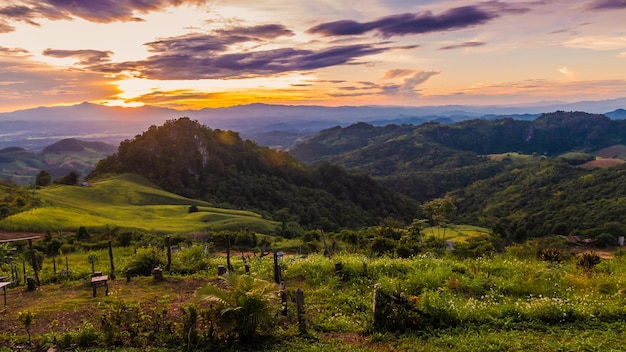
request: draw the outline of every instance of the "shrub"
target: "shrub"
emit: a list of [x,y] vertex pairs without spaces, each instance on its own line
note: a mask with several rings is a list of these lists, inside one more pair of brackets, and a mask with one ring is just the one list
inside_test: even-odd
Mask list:
[[605,233],[602,233],[596,237],[594,243],[599,247],[604,247],[615,246],[619,243],[617,243],[617,238],[613,235],[609,233],[603,232]]
[[76,338],[76,342],[79,347],[90,347],[95,345],[99,337],[99,335],[92,324],[86,321],[83,326],[77,333]]
[[375,292],[374,303],[374,314],[373,327],[375,330],[398,331],[402,332],[408,329],[412,329],[417,327],[421,320],[420,313],[415,304],[418,299],[413,297],[409,300],[399,287],[397,291],[392,291],[377,287]]
[[198,294],[200,298],[213,304],[209,308],[219,311],[219,328],[227,335],[234,333],[243,341],[251,341],[261,330],[266,332],[275,326],[278,309],[278,286],[272,283],[246,275],[228,274],[220,277],[220,287],[210,285],[200,290]]
[[586,252],[579,256],[576,263],[577,267],[583,269],[587,274],[591,274],[596,265],[601,262],[601,258],[596,252],[590,251],[592,252]]
[[154,268],[158,266],[163,266],[166,261],[164,257],[164,252],[153,246],[149,246],[145,248],[138,248],[135,255],[132,260],[127,266],[126,270],[130,270],[131,274],[135,275],[150,276]]
[[206,260],[203,246],[195,245],[176,252],[173,257],[172,267],[172,271],[184,274],[194,273],[199,271],[208,269],[208,263]]
[[372,243],[370,247],[373,256],[380,256],[386,254],[393,253],[395,246],[395,241],[391,239],[383,237],[376,237]]
[[540,255],[540,258],[542,261],[554,263],[560,263],[564,260],[564,256],[561,250],[554,248],[547,248],[542,251]]

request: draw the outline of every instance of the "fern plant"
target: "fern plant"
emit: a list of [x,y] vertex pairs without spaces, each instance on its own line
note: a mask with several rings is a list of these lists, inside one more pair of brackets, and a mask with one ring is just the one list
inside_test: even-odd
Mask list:
[[198,292],[199,299],[212,303],[211,308],[219,310],[220,326],[226,334],[236,333],[241,341],[248,341],[254,338],[260,331],[266,331],[274,326],[278,310],[279,292],[276,284],[246,275],[227,274],[220,277],[217,285],[209,285]]

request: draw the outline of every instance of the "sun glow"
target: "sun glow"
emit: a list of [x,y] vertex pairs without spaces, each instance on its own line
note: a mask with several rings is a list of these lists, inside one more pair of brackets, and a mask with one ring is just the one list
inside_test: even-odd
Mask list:
[[102,102],[107,105],[114,106],[141,106],[146,104],[181,109],[189,109],[209,107],[223,107],[270,100],[275,101],[289,101],[301,99],[305,96],[318,95],[308,82],[316,78],[310,75],[298,74],[293,74],[275,77],[267,77],[232,80],[201,80],[191,81],[173,80],[167,81],[140,79],[134,78],[121,80],[114,83],[121,91],[118,95]]

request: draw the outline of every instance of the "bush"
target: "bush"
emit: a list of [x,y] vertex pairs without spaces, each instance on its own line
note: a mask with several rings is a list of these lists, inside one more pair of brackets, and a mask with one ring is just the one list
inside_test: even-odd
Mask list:
[[561,250],[554,248],[549,248],[543,250],[540,255],[540,258],[542,261],[554,263],[560,263],[563,261],[564,257],[563,253]]
[[596,265],[601,262],[601,257],[597,254],[592,251],[590,252],[586,252],[582,254],[582,255],[578,257],[576,265],[580,268],[584,270],[587,274],[591,274]]
[[183,274],[189,274],[208,269],[208,263],[206,260],[204,253],[204,248],[198,245],[194,245],[174,253],[172,265],[172,271]]
[[134,275],[150,276],[154,268],[158,266],[163,266],[166,261],[164,251],[152,246],[149,246],[145,248],[138,248],[135,255],[132,260],[127,266],[126,270],[130,270],[130,273]]
[[618,242],[617,243],[617,238],[613,235],[609,233],[602,233],[596,237],[594,243],[599,247],[608,247],[617,246]]

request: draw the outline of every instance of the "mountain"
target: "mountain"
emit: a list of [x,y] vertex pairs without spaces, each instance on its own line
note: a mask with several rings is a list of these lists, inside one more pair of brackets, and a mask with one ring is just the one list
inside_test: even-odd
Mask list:
[[586,152],[597,151],[608,146],[626,143],[626,120],[613,121],[605,116],[580,112],[557,112],[542,115],[533,121],[522,121],[509,118],[496,120],[484,120],[480,119],[464,121],[453,124],[426,123],[418,126],[409,125],[376,127],[365,123],[359,123],[344,128],[338,127],[325,130],[291,148],[290,153],[305,163],[314,164],[325,161],[341,165],[351,170],[371,175],[383,184],[418,200],[423,201],[442,196],[452,190],[467,186],[476,181],[492,177],[505,170],[511,161],[511,157],[495,159],[488,155],[515,152],[527,154],[554,156],[574,150]]
[[525,167],[510,169],[491,178],[476,182],[462,189],[451,192],[450,196],[455,200],[459,222],[479,224],[489,227],[502,236],[519,242],[529,237],[540,237],[550,235],[575,235],[581,238],[594,238],[606,233],[613,238],[613,243],[617,244],[617,236],[626,236],[626,204],[623,200],[626,196],[626,166],[622,164],[609,168],[584,168],[573,166],[561,159],[548,159]]
[[626,107],[626,98],[612,100],[573,103],[557,102],[545,102],[520,106],[466,106],[460,105],[409,107],[383,106],[349,106],[337,107],[254,104],[222,108],[208,108],[197,110],[178,110],[149,106],[132,108],[110,107],[87,103],[70,106],[42,107],[12,112],[0,113],[0,122],[3,128],[0,138],[0,148],[17,146],[37,151],[59,139],[72,138],[116,144],[123,140],[131,138],[153,125],[159,125],[170,119],[188,117],[212,128],[238,131],[243,138],[253,140],[264,145],[285,149],[290,147],[297,141],[308,137],[324,129],[336,126],[346,126],[359,122],[366,122],[378,126],[393,124],[420,124],[431,121],[446,123],[475,119],[499,119],[507,117],[531,121],[542,113],[559,110],[568,111],[586,111],[594,113],[604,113]]
[[40,152],[34,152],[18,147],[5,148],[0,150],[0,178],[20,184],[34,184],[35,176],[42,170],[49,172],[54,179],[67,175],[70,171],[77,171],[83,176],[88,174],[99,160],[115,152],[116,147],[102,142],[90,142],[73,139],[64,139],[46,147]]
[[605,115],[612,119],[616,120],[619,119],[626,119],[626,110],[622,109],[617,109],[617,110],[610,112],[606,113]]
[[205,200],[215,204],[224,204],[242,209],[253,209],[272,216],[284,225],[282,230],[286,236],[290,236],[294,227],[321,228],[328,230],[377,224],[387,217],[394,217],[408,222],[417,215],[417,204],[409,199],[384,188],[368,176],[352,174],[339,167],[325,163],[314,168],[306,167],[285,152],[262,147],[248,140],[244,140],[235,132],[209,128],[188,118],[167,121],[163,126],[153,126],[139,136],[121,143],[116,153],[99,162],[88,178],[92,179],[105,174],[133,172],[140,175],[168,191],[188,197]]

